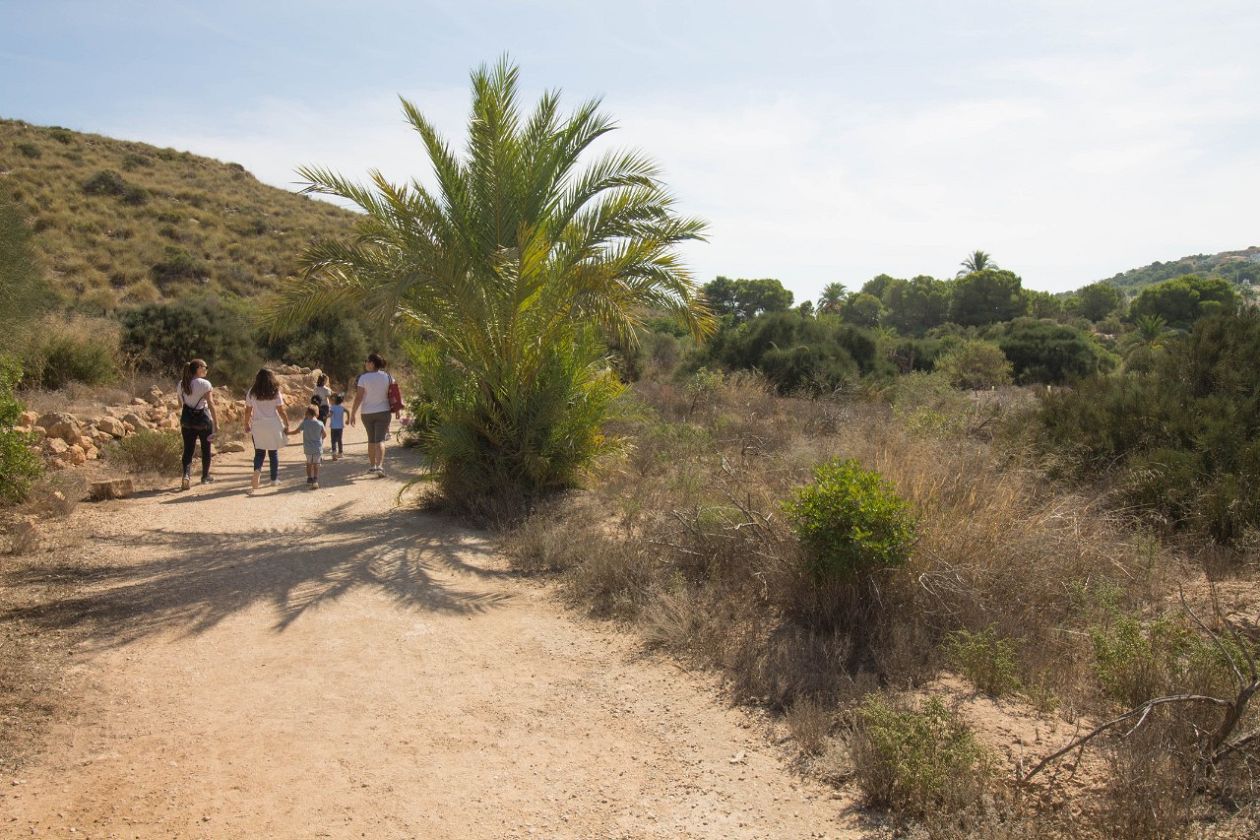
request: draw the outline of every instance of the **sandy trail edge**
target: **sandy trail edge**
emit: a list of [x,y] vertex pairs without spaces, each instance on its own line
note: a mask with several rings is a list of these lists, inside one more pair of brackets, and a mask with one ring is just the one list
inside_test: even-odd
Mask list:
[[36,619],[49,628],[75,628],[81,639],[66,687],[74,712],[52,726],[45,752],[15,780],[0,780],[0,837],[797,838],[861,836],[850,804],[828,788],[793,775],[744,712],[723,706],[712,683],[661,660],[637,655],[633,640],[563,613],[546,589],[511,576],[484,538],[395,504],[404,480],[419,473],[409,454],[393,449],[386,480],[365,477],[362,431],[350,430],[346,460],[325,464],[322,490],[304,488],[298,446],[283,451],[282,486],[251,499],[243,494],[249,467],[244,454],[219,458],[216,485],[87,508],[73,522],[88,533],[73,569],[84,581],[76,596],[45,606]]

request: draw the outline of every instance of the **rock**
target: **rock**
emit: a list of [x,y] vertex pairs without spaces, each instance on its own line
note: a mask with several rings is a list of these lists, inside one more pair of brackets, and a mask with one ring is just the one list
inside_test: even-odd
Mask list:
[[81,445],[87,460],[95,460],[99,458],[99,449],[90,443]]
[[82,427],[72,415],[65,415],[60,418],[41,417],[41,421],[48,420],[53,421],[46,423],[42,421],[40,425],[44,427],[49,438],[59,438],[73,445],[82,435]]
[[18,420],[18,425],[29,427],[37,425],[39,416],[37,412],[29,411],[24,411],[20,413]]
[[90,483],[89,497],[94,500],[118,499],[127,498],[135,492],[132,480],[127,478],[121,478],[94,482]]
[[64,455],[69,451],[70,445],[60,438],[54,438],[50,437],[44,443],[45,451],[54,456],[59,456]]
[[139,397],[135,397],[131,400],[130,405],[138,407],[142,407],[146,408],[150,407],[149,403],[145,400]]
[[81,465],[87,461],[87,456],[85,450],[81,447],[77,445],[70,445],[65,455],[66,458],[72,465],[77,466]]
[[144,419],[134,412],[130,412],[122,417],[123,422],[130,425],[136,431],[150,429],[150,422]]
[[120,438],[125,436],[126,432],[126,428],[122,421],[112,416],[108,416],[100,418],[96,421],[96,425],[101,432],[105,433],[114,438]]
[[46,428],[37,425],[30,428],[30,434],[38,441],[44,440],[47,437]]
[[163,396],[163,391],[156,386],[152,386],[147,393],[150,402],[156,403],[162,400]]
[[91,436],[92,443],[99,448],[99,447],[112,441],[115,438],[108,433],[98,429]]
[[217,446],[217,451],[220,453],[237,453],[244,452],[246,448],[241,442],[230,442]]
[[49,412],[39,417],[36,424],[45,428],[49,429],[61,424],[78,424],[77,418],[72,414],[64,412]]

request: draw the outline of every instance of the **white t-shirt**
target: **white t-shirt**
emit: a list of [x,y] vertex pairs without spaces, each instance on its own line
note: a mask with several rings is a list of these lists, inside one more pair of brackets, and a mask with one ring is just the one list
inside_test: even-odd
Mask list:
[[245,403],[252,408],[253,416],[263,418],[274,418],[278,419],[277,409],[283,406],[283,400],[282,395],[279,391],[274,398],[266,399],[255,398],[251,391],[246,397]]
[[191,408],[202,409],[207,408],[206,396],[213,390],[213,386],[207,379],[198,377],[191,380],[190,387],[191,393],[184,393],[181,383],[177,388],[185,405]]
[[390,410],[388,391],[392,379],[386,371],[371,371],[360,374],[357,381],[357,386],[363,389],[364,393],[360,408],[361,414],[368,414],[386,412]]

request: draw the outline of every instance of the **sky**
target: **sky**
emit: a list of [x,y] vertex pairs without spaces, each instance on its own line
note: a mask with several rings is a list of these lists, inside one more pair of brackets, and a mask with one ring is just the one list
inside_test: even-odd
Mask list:
[[557,87],[569,107],[596,96],[620,126],[603,145],[637,148],[657,160],[682,212],[708,220],[708,242],[688,244],[683,252],[700,283],[717,276],[779,278],[801,301],[835,280],[854,290],[876,274],[952,276],[966,254],[981,248],[1035,289],[1061,292],[1158,260],[1260,244],[1260,4],[1252,0],[1032,0],[705,1],[404,2],[107,0],[0,0],[0,116],[169,146],[242,164],[266,183],[296,189],[296,167],[314,163],[358,178],[374,167],[397,180],[428,176],[418,139],[404,123],[398,97],[407,97],[455,141],[462,139],[470,97],[469,70],[507,54],[520,66],[524,102]]

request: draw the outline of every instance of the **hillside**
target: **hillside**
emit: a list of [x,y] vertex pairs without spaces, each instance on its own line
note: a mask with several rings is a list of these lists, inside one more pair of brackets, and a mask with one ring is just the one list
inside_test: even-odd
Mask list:
[[260,183],[239,164],[223,162],[175,150],[50,127],[39,127],[13,120],[0,120],[0,198],[14,198],[34,231],[33,241],[53,288],[65,298],[97,311],[171,297],[190,289],[247,296],[276,288],[286,274],[291,273],[296,255],[314,237],[347,233],[354,216],[344,209]]
[[1166,280],[1192,273],[1207,276],[1220,276],[1241,287],[1260,286],[1260,247],[1253,246],[1242,250],[1229,251],[1211,255],[1193,255],[1169,262],[1155,262],[1149,265],[1117,274],[1104,280],[1123,289],[1130,294],[1135,294],[1143,287]]

